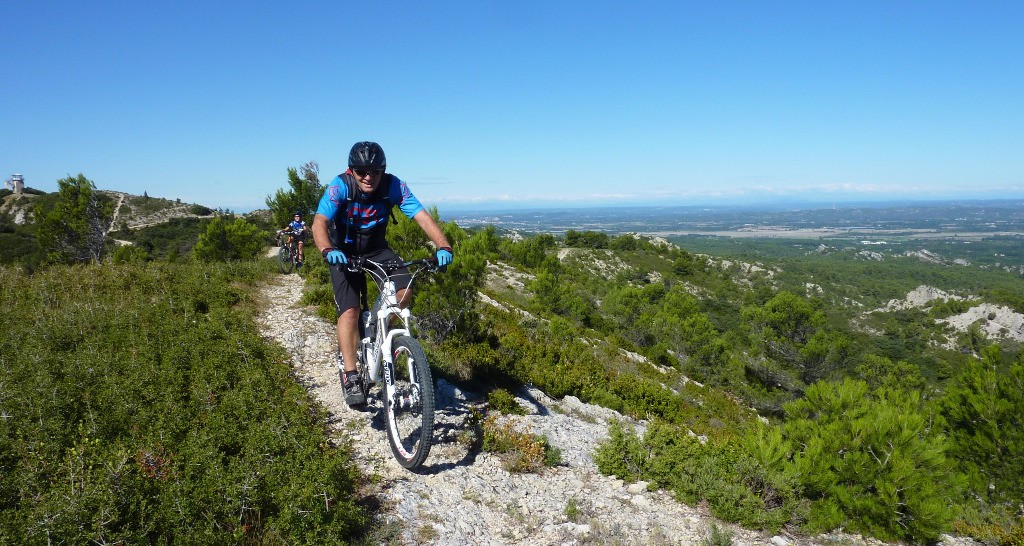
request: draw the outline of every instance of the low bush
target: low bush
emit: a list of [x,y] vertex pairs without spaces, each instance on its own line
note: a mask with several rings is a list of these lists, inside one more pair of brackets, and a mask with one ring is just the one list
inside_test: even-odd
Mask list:
[[131,263],[138,263],[145,262],[149,256],[147,251],[135,245],[128,244],[117,247],[112,254],[112,260],[114,264]]
[[706,502],[715,516],[753,528],[776,530],[792,520],[799,506],[798,488],[792,477],[763,463],[743,450],[734,442],[702,441],[685,430],[662,421],[653,421],[642,439],[619,423],[609,427],[609,439],[600,445],[595,455],[599,471],[631,481],[644,480],[675,493],[679,500],[691,504]]
[[189,208],[189,213],[199,216],[208,216],[213,214],[213,210],[205,206],[197,204],[192,204]]
[[218,216],[207,225],[205,232],[201,234],[193,249],[195,256],[199,259],[208,261],[250,259],[256,257],[263,247],[263,241],[266,234],[260,231],[258,227],[242,218],[235,218],[229,222],[222,217]]
[[499,388],[491,391],[487,397],[490,408],[497,411],[507,414],[523,415],[527,412],[516,400],[514,396],[509,391]]
[[326,416],[292,378],[283,352],[264,341],[254,327],[252,300],[246,286],[258,281],[267,269],[260,262],[55,266],[26,277],[9,268],[0,268],[0,366],[4,371],[0,426],[0,543],[327,543],[358,533],[367,522],[366,512],[355,503],[355,489],[360,478],[345,449],[334,448],[326,434]]
[[540,472],[546,467],[555,466],[561,463],[561,454],[559,450],[550,445],[546,437],[535,435],[528,431],[524,432],[517,430],[515,424],[506,420],[500,420],[497,415],[490,415],[483,421],[483,450],[499,454],[504,469],[510,472]]

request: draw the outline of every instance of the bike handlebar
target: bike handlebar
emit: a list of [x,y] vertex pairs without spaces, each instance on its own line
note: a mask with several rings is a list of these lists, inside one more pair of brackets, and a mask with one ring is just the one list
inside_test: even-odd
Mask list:
[[437,259],[433,257],[408,261],[396,260],[389,260],[382,262],[376,262],[368,259],[362,256],[353,256],[348,261],[346,265],[346,269],[351,272],[357,272],[364,271],[367,265],[373,266],[380,269],[389,274],[400,268],[412,266],[416,265],[420,265],[432,271],[436,271],[438,267]]

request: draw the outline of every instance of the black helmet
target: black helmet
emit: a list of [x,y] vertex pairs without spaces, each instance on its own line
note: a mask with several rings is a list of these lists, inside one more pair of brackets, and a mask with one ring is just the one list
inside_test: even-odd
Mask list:
[[375,169],[386,170],[386,160],[384,152],[380,145],[374,142],[364,141],[358,142],[351,148],[348,163],[349,168],[368,169]]
[[300,218],[303,216],[301,211],[296,210],[293,215],[294,216],[299,216]]

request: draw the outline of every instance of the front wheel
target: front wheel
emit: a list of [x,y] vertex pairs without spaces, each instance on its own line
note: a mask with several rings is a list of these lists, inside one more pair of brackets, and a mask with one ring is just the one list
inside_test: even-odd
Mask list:
[[385,407],[389,441],[396,460],[406,469],[415,469],[423,463],[429,452],[432,440],[435,406],[433,381],[425,353],[417,340],[407,336],[401,336],[395,339],[392,349],[393,362],[391,368],[393,382],[391,386],[385,385]]
[[287,245],[282,245],[279,250],[278,257],[278,263],[280,272],[286,274],[291,272],[294,265],[292,259],[291,254]]

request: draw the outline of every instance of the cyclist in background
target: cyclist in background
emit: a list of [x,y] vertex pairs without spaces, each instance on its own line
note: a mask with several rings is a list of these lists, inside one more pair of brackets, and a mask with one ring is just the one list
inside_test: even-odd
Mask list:
[[[351,149],[348,161],[348,170],[334,178],[327,186],[314,217],[312,228],[313,240],[327,262],[334,267],[329,267],[336,305],[338,345],[341,353],[337,359],[347,404],[354,407],[366,403],[356,365],[360,303],[360,292],[365,293],[367,280],[364,274],[349,272],[343,266],[351,256],[358,255],[377,262],[399,259],[387,243],[385,236],[392,206],[397,205],[404,214],[415,221],[435,246],[439,267],[446,267],[452,260],[452,250],[440,227],[411,192],[405,182],[386,171],[386,160],[382,148],[376,142],[358,142]],[[411,303],[409,271],[405,269],[396,271],[393,275],[397,291],[397,298],[403,308]]]
[[302,219],[302,214],[297,210],[291,222],[285,227],[281,231],[289,234],[287,243],[290,245],[293,239],[298,241],[297,249],[298,247],[297,266],[302,266],[304,259],[304,243],[307,233],[307,227],[305,223]]

